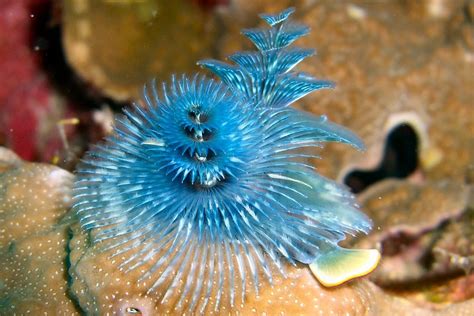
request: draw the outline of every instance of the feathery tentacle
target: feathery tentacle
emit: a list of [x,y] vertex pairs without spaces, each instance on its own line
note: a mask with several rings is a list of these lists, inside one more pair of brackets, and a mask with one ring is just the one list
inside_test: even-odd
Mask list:
[[[314,54],[314,50],[287,47],[310,30],[306,27],[287,20],[294,10],[288,9],[276,15],[261,15],[262,19],[270,25],[270,29],[253,29],[242,31],[255,45],[259,51],[237,53],[229,57],[233,65],[209,59],[199,64],[215,73],[223,82],[218,82],[200,75],[175,77],[160,90],[154,81],[143,89],[144,108],[135,105],[116,120],[114,132],[104,143],[93,148],[78,167],[74,195],[74,209],[84,230],[90,232],[92,241],[116,257],[126,258],[118,266],[125,272],[149,265],[139,281],[149,281],[148,293],[156,293],[163,304],[171,301],[181,311],[204,311],[211,300],[218,310],[223,303],[230,306],[243,299],[248,291],[258,292],[262,279],[272,283],[273,273],[284,272],[284,262],[312,264],[312,269],[327,279],[334,275],[326,263],[339,258],[353,258],[358,256],[336,251],[337,243],[345,238],[346,234],[367,233],[371,228],[370,220],[358,210],[353,196],[342,186],[317,174],[305,160],[315,156],[303,149],[317,148],[330,141],[349,144],[363,150],[363,143],[351,132],[329,121],[325,116],[315,117],[288,106],[313,91],[334,86],[330,81],[319,80],[293,70],[298,63]],[[331,252],[331,260],[326,260],[324,254]]]

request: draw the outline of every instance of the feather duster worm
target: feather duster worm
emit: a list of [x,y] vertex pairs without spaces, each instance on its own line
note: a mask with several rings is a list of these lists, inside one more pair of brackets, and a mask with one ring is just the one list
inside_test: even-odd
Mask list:
[[201,76],[172,78],[170,84],[158,89],[154,81],[143,89],[145,107],[135,106],[117,119],[114,133],[103,143],[91,150],[78,168],[74,194],[74,209],[84,230],[90,232],[91,240],[113,256],[126,256],[118,266],[125,271],[135,270],[154,259],[151,268],[143,272],[141,281],[150,280],[149,292],[158,295],[164,302],[179,290],[179,299],[173,304],[183,311],[204,310],[210,299],[217,308],[225,301],[232,306],[239,297],[242,301],[251,288],[257,293],[262,281],[272,282],[273,272],[285,274],[284,264],[309,264],[315,276],[325,285],[334,285],[371,271],[380,257],[376,250],[350,250],[339,248],[337,244],[348,234],[367,233],[371,226],[370,220],[358,210],[353,196],[342,186],[317,174],[306,161],[314,156],[310,151],[324,142],[342,142],[363,150],[363,144],[353,133],[329,121],[325,116],[315,117],[288,106],[314,90],[333,87],[333,83],[291,70],[301,61],[314,53],[311,49],[288,47],[292,42],[310,31],[307,27],[287,20],[294,9],[287,9],[278,15],[261,15],[271,28],[243,30],[243,34],[253,42],[259,51],[239,52],[229,57],[233,65],[214,60],[205,60],[198,63],[219,77],[221,82]]

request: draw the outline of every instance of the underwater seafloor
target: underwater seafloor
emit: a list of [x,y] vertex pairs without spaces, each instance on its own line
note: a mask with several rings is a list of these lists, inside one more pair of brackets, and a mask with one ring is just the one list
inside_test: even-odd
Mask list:
[[87,313],[105,315],[160,315],[159,304],[135,287],[136,275],[121,273],[106,255],[87,253],[89,245],[69,210],[75,166],[91,146],[110,133],[114,115],[139,97],[143,83],[154,77],[164,82],[174,73],[197,73],[196,61],[205,58],[222,59],[236,51],[249,49],[250,43],[239,34],[242,28],[261,26],[258,13],[279,11],[290,6],[296,7],[295,18],[311,27],[311,34],[298,40],[298,46],[317,48],[317,55],[298,65],[300,70],[337,83],[336,89],[319,91],[296,102],[295,107],[329,119],[352,130],[365,142],[367,150],[361,153],[341,144],[329,144],[317,152],[322,158],[313,161],[319,173],[346,185],[356,194],[361,210],[373,220],[373,231],[366,236],[360,235],[342,242],[346,247],[377,248],[383,255],[378,267],[370,274],[333,288],[321,286],[306,267],[292,270],[288,279],[278,280],[273,287],[263,283],[259,297],[250,297],[232,309],[215,312],[220,314],[301,315],[474,315],[474,2],[469,0],[292,1],[206,0],[163,1],[159,0],[0,0],[0,196],[0,315],[79,315]]

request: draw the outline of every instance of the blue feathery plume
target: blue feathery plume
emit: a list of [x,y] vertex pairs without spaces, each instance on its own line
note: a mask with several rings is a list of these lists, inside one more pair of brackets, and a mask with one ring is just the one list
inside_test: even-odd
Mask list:
[[237,53],[229,57],[233,65],[214,60],[205,60],[198,63],[219,77],[221,82],[198,75],[191,78],[173,76],[170,84],[159,89],[154,81],[143,89],[144,107],[136,105],[117,118],[113,134],[90,151],[78,167],[74,193],[74,209],[84,230],[89,232],[93,243],[101,245],[103,250],[124,258],[119,267],[127,272],[148,265],[140,281],[151,280],[149,292],[159,295],[162,303],[174,298],[176,308],[183,311],[203,311],[212,303],[217,311],[224,304],[234,306],[238,298],[243,301],[251,287],[258,293],[260,283],[265,280],[271,283],[275,272],[285,274],[284,264],[309,264],[316,277],[325,285],[337,284],[349,278],[367,273],[371,268],[360,268],[347,278],[341,270],[352,270],[351,265],[340,269],[340,265],[360,260],[367,263],[367,252],[340,248],[336,245],[348,234],[367,233],[371,227],[370,220],[358,210],[354,197],[346,188],[317,174],[307,160],[315,156],[310,149],[320,147],[325,142],[342,142],[363,150],[363,143],[350,131],[329,121],[325,116],[316,117],[288,106],[314,90],[333,87],[333,83],[292,70],[298,63],[314,54],[313,50],[287,47],[310,30],[306,27],[287,20],[294,10],[288,9],[277,15],[261,15],[271,28],[243,30],[243,34],[251,40],[258,50]]

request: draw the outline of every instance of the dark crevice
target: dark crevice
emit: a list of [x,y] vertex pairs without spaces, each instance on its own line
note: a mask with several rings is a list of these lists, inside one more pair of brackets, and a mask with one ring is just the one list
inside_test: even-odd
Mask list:
[[[66,244],[65,248],[64,267],[64,273],[63,278],[67,281],[68,287],[66,294],[76,308],[76,310],[81,316],[86,315],[85,311],[81,307],[75,293],[71,291],[72,285],[74,281],[72,276],[70,272],[72,266],[71,259],[71,241],[73,237],[73,232],[70,226],[67,230]],[[67,225],[67,222],[63,223],[63,224]],[[75,282],[79,282],[77,279]],[[70,224],[73,222],[69,223]]]
[[414,129],[409,124],[401,124],[391,130],[387,138],[383,158],[381,162],[377,168],[372,170],[355,170],[349,173],[344,179],[344,183],[349,186],[354,193],[359,193],[371,185],[386,178],[406,178],[416,170],[418,166],[418,150],[419,142],[418,137]]
[[125,105],[125,103],[119,103],[105,96],[98,90],[80,78],[68,64],[66,58],[62,43],[62,32],[60,20],[60,12],[54,8],[53,4],[42,4],[31,8],[33,18],[31,44],[31,49],[35,51],[38,55],[40,63],[50,82],[58,93],[70,100],[74,100],[74,105],[84,109],[99,108],[104,104],[108,104],[115,109],[119,109]]
[[188,112],[188,116],[194,123],[199,124],[206,123],[208,120],[208,118],[206,114],[199,110],[199,107]]
[[[74,128],[75,132],[66,135],[69,143],[69,148],[58,149],[57,155],[59,166],[71,171],[90,143],[96,142],[103,137],[103,129],[93,121],[92,110],[102,108],[106,105],[116,112],[129,103],[118,102],[106,96],[97,88],[80,77],[68,63],[63,47],[62,34],[61,7],[55,2],[41,1],[28,7],[32,23],[30,27],[29,47],[34,54],[35,62],[40,68],[37,75],[46,77],[51,88],[45,91],[48,94],[61,97],[62,102],[60,105],[65,117],[73,115],[81,122]],[[36,156],[30,160],[42,160],[46,158],[36,152]]]
[[209,129],[204,128],[200,129],[196,129],[192,127],[183,127],[184,131],[187,136],[193,140],[197,142],[204,142],[210,140],[213,134]]
[[474,17],[473,19],[472,13],[469,7],[469,5],[467,2],[463,7],[463,14],[466,22],[469,23],[473,23],[474,21]]

